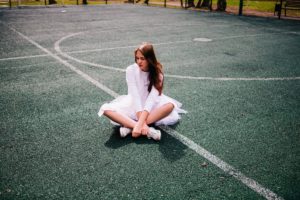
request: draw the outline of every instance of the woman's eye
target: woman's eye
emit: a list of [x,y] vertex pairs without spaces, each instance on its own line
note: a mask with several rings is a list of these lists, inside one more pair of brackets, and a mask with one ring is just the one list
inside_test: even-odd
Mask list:
[[136,61],[141,60],[139,61],[144,61],[146,59],[143,57],[136,57],[135,59]]

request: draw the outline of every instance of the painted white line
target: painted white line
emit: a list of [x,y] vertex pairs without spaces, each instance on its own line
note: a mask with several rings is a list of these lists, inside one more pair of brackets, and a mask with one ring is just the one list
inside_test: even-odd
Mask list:
[[80,60],[71,56],[67,54],[62,52],[59,45],[62,41],[68,38],[78,35],[82,34],[84,32],[79,32],[77,33],[71,34],[66,36],[55,42],[54,47],[57,52],[64,57],[69,59],[72,60],[76,61],[76,62],[88,65],[105,69],[113,70],[116,71],[125,72],[125,70],[123,69],[115,68],[108,66],[92,63]]
[[[173,42],[157,43],[153,43],[153,45],[157,46],[162,45],[186,43],[192,43],[196,41],[204,42],[208,42],[216,40],[222,40],[229,39],[242,38],[253,37],[269,35],[284,34],[291,34],[300,35],[300,33],[289,31],[291,32],[284,32],[272,33],[264,34],[266,33],[255,34],[241,35],[233,36],[229,36],[218,38],[196,38],[189,40],[177,41]],[[121,49],[134,48],[135,48],[139,45],[131,45],[129,46],[123,46],[107,48],[95,49],[91,49],[75,51],[64,51],[64,53],[70,54],[77,53],[81,53],[96,52],[114,50]],[[68,38],[68,36],[67,35],[64,39]],[[82,33],[84,32],[79,32]]]
[[270,190],[264,187],[253,179],[249,178],[230,165],[223,161],[222,160],[205,149],[188,138],[182,135],[173,129],[167,126],[162,126],[161,124],[160,128],[193,150],[203,157],[205,158],[225,172],[232,176],[243,183],[250,188],[267,199],[270,200],[283,200],[283,198],[279,196]]
[[233,36],[229,36],[218,38],[213,38],[213,40],[223,40],[228,39],[243,38],[251,37],[264,36],[275,35],[280,34],[278,35],[285,34],[297,34],[297,32],[289,31],[285,31],[287,32],[283,32],[269,33],[261,33],[255,34],[241,35]]
[[300,35],[300,33],[298,32],[290,32],[291,34]]
[[258,77],[250,78],[244,77],[246,78],[242,78],[218,77],[199,77],[187,76],[175,75],[165,74],[166,77],[182,79],[197,80],[206,80],[223,81],[272,81],[289,80],[300,80],[300,77],[269,77],[271,78],[263,77]]
[[19,69],[34,67],[38,67],[36,66],[40,67],[44,67],[46,65],[44,64],[59,63],[56,61],[48,61],[50,62],[36,63],[37,64],[23,65],[14,66],[12,67],[13,66],[6,67],[8,66],[0,67],[1,71],[2,70]]
[[[63,53],[67,55],[68,56],[67,54],[81,53],[96,52],[105,51],[121,49],[136,48],[137,48],[138,45],[133,45],[129,46],[123,46],[107,48],[95,49],[84,50],[74,51],[64,51]],[[179,41],[173,42],[157,43],[153,43],[153,45],[157,46],[162,45],[173,44],[184,43],[193,42],[190,40],[186,40],[188,41]],[[74,36],[74,34],[61,38],[58,42],[58,47],[62,41],[70,37]],[[79,32],[82,33],[84,32]],[[76,33],[75,35],[77,35]]]
[[194,38],[193,41],[200,42],[210,42],[213,40],[209,38]]
[[104,91],[108,94],[114,97],[120,96],[118,94],[104,85],[99,82],[95,80],[91,77],[78,69],[64,60],[59,57],[43,47],[23,34],[11,27],[8,27],[12,30],[25,39],[43,51],[47,54],[60,62],[78,74],[86,80],[87,80],[93,84],[97,87]]
[[42,57],[46,57],[50,55],[47,54],[44,54],[40,55],[35,55],[25,56],[15,57],[5,58],[1,58],[0,61],[16,60],[22,59],[35,58]]
[[[247,177],[237,170],[208,151],[191,140],[184,136],[167,126],[160,126],[164,131],[176,138],[188,147],[214,164],[227,173],[243,183],[254,191],[263,196],[269,200],[284,200],[276,194],[270,190],[264,187],[258,183],[254,180]],[[75,67],[43,47],[28,37],[19,32],[13,28],[9,27],[12,30],[31,43],[69,68],[74,71],[82,77],[101,89],[113,97],[120,96],[118,94],[104,85],[93,79],[93,78],[79,70]]]
[[[64,51],[64,53],[68,54],[72,54],[77,53],[75,54],[82,53],[95,52],[106,51],[120,49],[134,48],[138,47],[136,45],[134,46],[126,46],[114,47],[110,48],[94,49],[83,50],[73,51]],[[60,40],[59,44],[61,42]],[[66,39],[65,37],[64,39]]]
[[[57,52],[62,56],[66,58],[77,62],[83,64],[91,66],[100,68],[105,69],[122,72],[124,72],[127,70],[109,66],[93,63],[81,60],[71,56],[60,49],[60,43],[65,40],[74,36],[80,35],[84,33],[85,32],[77,32],[79,33],[74,33],[66,36],[62,38],[55,42],[54,47]],[[101,51],[108,50],[113,50],[123,48],[130,48],[137,47],[137,45],[133,46],[129,46],[121,47],[109,48],[101,49],[101,50]],[[185,43],[188,41],[176,41],[178,42],[173,42],[159,43],[153,44],[157,46],[159,45],[162,45],[178,43]],[[100,49],[98,49],[96,50],[99,51]],[[75,51],[71,52],[74,53],[74,52]],[[79,51],[82,52],[84,51]],[[87,52],[86,50],[85,52]]]
[[[205,77],[187,76],[177,75],[165,74],[165,77],[193,80],[203,80],[224,81],[273,81],[294,80],[300,80],[300,77],[260,77],[246,78],[248,77],[243,78],[239,77],[235,78],[229,77]],[[58,53],[64,57],[86,65],[92,66],[105,69],[117,71],[121,72],[125,72],[125,69],[122,69],[104,65],[83,61],[77,58],[75,58],[60,50],[60,43],[65,40],[71,37],[79,35],[85,33],[83,32],[78,32],[80,33],[76,33],[68,35],[55,42],[55,49]],[[161,45],[174,44],[181,43],[194,42],[190,40],[186,41],[183,41],[169,42],[152,44],[156,46]],[[134,46],[127,46],[110,48],[100,49],[96,49],[95,51],[113,50],[123,48],[132,48],[137,46],[138,45]],[[83,52],[85,51],[81,51],[79,52]]]

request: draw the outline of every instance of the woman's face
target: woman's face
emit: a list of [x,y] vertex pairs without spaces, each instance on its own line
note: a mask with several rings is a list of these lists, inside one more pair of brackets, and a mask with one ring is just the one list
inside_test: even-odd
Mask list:
[[148,67],[148,62],[144,56],[140,51],[137,51],[135,57],[136,62],[141,70],[147,72],[149,70]]

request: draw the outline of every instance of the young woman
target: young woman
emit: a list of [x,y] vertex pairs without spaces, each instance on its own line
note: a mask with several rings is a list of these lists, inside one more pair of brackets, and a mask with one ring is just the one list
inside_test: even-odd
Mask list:
[[126,79],[128,90],[128,95],[123,95],[118,97],[110,103],[106,103],[102,105],[98,113],[99,116],[104,115],[110,119],[113,124],[120,125],[120,133],[121,137],[124,137],[131,133],[134,139],[143,135],[156,140],[161,140],[161,132],[149,126],[154,124],[157,125],[171,125],[176,123],[180,118],[179,113],[186,113],[186,111],[180,109],[181,103],[167,96],[162,93],[164,76],[163,77],[162,65],[157,61],[153,47],[150,43],[143,43],[140,47],[136,49],[134,53],[135,57],[135,64],[129,66],[126,70]]

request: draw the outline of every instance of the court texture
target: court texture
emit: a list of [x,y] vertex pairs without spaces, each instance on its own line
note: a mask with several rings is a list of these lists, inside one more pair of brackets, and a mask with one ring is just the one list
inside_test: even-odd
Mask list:
[[[0,93],[0,132],[0,199],[196,199],[300,199],[300,193],[300,29],[300,21],[282,20],[254,17],[246,17],[219,13],[123,4],[96,6],[75,6],[46,8],[0,9],[0,16]],[[120,138],[118,131],[106,118],[97,116],[98,109],[103,103],[111,101],[117,96],[128,93],[124,74],[126,67],[134,62],[134,51],[144,40],[153,43],[158,60],[163,64],[165,76],[164,93],[180,101],[187,112],[177,125],[156,127],[162,130],[162,140],[158,142],[143,137],[136,139],[130,137]]]

